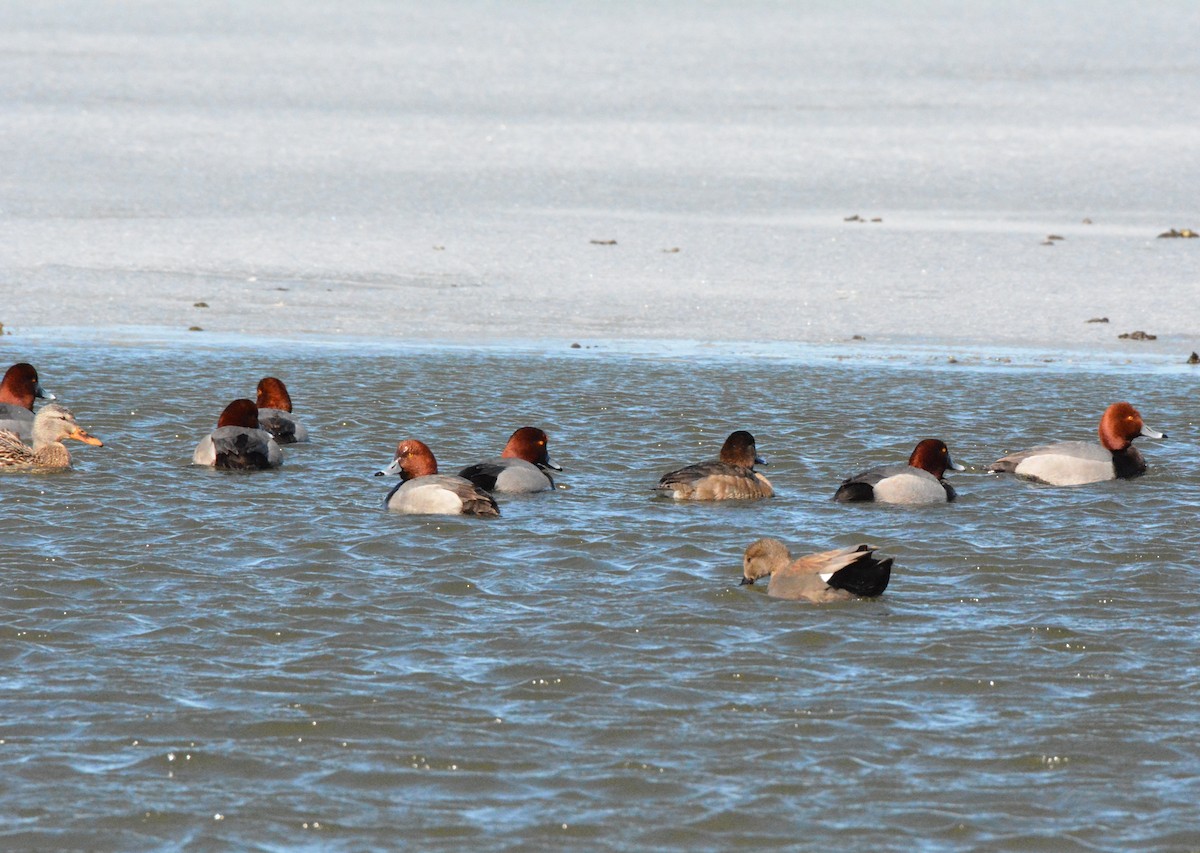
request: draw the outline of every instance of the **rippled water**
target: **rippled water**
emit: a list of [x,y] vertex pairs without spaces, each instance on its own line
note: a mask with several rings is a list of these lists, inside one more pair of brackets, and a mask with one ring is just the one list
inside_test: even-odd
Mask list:
[[[3,550],[0,847],[116,849],[612,848],[1117,849],[1199,846],[1198,655],[1196,372],[1157,363],[1094,363],[1085,355],[992,357],[860,349],[841,362],[832,348],[770,352],[675,347],[471,350],[277,344],[199,347],[187,342],[6,345],[5,363],[26,358],[107,448],[76,447],[72,472],[0,476]],[[543,425],[563,471],[560,492],[503,500],[500,521],[398,516],[380,507],[390,481],[371,477],[403,436],[423,437],[448,469],[496,453],[515,426]],[[1142,443],[1151,471],[1142,480],[1071,489],[1039,487],[978,473],[996,456],[1047,438],[1089,438],[1105,404],[1129,398],[1170,441]],[[737,587],[743,547],[765,533],[810,550],[871,540],[896,556],[897,569],[882,599],[816,608]],[[264,374],[283,376],[315,441],[287,451],[283,469],[246,476],[189,468],[191,450],[230,398],[249,394]],[[919,437],[939,435],[972,471],[954,476],[959,504],[921,509],[834,505],[829,499],[841,478],[873,463],[902,460]],[[754,431],[779,497],[758,504],[676,505],[649,492],[659,473],[712,455],[733,428]]]

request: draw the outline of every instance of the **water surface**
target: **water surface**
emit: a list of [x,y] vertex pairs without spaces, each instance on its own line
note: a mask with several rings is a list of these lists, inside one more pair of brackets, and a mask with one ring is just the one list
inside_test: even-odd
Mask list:
[[[0,476],[2,679],[0,683],[0,844],[9,849],[670,849],[842,848],[911,850],[1188,848],[1200,845],[1197,681],[1196,507],[1200,492],[1194,408],[1196,373],[1158,363],[1018,354],[1013,358],[797,348],[777,355],[665,347],[444,349],[302,344],[208,345],[197,335],[183,343],[30,341],[4,349],[5,363],[26,358],[106,448],[76,447],[72,472]],[[372,477],[403,436],[425,439],[448,470],[498,452],[511,430],[528,423],[546,428],[562,472],[559,492],[503,500],[499,521],[396,516],[380,506],[390,481]],[[738,587],[741,550],[759,535],[778,535],[798,551],[873,541],[897,558],[892,584],[882,599],[815,608]],[[1129,398],[1169,440],[1143,443],[1151,472],[1138,481],[1052,489],[980,474],[994,457],[1049,438],[1091,438],[1104,406]],[[249,476],[189,468],[190,452],[226,403],[270,373],[285,378],[314,442],[287,450],[283,469]],[[901,460],[925,436],[941,436],[971,471],[953,476],[958,504],[917,509],[833,505],[839,480],[871,464]],[[680,506],[649,491],[661,472],[714,455],[730,430],[754,432],[779,497],[763,502]]]

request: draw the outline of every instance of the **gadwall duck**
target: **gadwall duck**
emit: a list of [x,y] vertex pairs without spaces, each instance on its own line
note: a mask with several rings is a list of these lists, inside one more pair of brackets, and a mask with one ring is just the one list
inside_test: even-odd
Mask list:
[[860,597],[877,597],[888,587],[893,558],[879,559],[876,547],[864,544],[853,547],[811,554],[793,560],[783,542],[772,538],[763,538],[752,543],[744,552],[742,585],[752,584],[762,577],[769,576],[768,596],[787,599],[806,599],[815,603],[824,603]]

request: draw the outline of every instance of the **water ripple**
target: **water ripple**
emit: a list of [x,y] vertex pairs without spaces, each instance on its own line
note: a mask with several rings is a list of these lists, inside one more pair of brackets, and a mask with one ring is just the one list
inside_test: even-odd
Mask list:
[[[864,849],[1117,849],[1190,846],[1200,761],[1189,737],[1199,673],[1194,513],[1200,481],[1189,375],[1067,365],[1031,372],[998,365],[968,370],[916,370],[897,364],[722,358],[693,361],[611,353],[539,353],[535,371],[515,369],[530,353],[285,347],[210,350],[200,372],[186,349],[43,345],[25,353],[108,446],[78,449],[75,470],[56,476],[0,476],[6,563],[2,588],[0,765],[7,771],[5,847],[87,847],[98,830],[106,848],[357,849],[395,845],[397,826],[413,847],[494,849],[791,847],[804,838]],[[372,476],[407,434],[428,440],[447,469],[496,453],[512,428],[541,424],[564,471],[557,493],[504,499],[499,521],[395,516],[381,508],[389,483]],[[1141,481],[1058,490],[979,473],[994,456],[1040,439],[1090,437],[1099,412],[1115,397],[1130,397],[1173,439],[1143,447],[1152,469]],[[897,559],[892,584],[883,598],[820,608],[769,599],[760,587],[738,588],[742,548],[764,534],[813,550],[873,541]],[[284,376],[315,439],[274,472],[248,476],[191,469],[190,450],[226,402],[269,373]],[[954,476],[961,502],[932,508],[838,506],[829,499],[841,478],[870,464],[901,460],[925,434],[940,434],[974,471]],[[656,497],[649,489],[663,471],[712,455],[732,428],[754,431],[779,497],[759,504],[687,505]],[[436,389],[414,402],[408,388]]]

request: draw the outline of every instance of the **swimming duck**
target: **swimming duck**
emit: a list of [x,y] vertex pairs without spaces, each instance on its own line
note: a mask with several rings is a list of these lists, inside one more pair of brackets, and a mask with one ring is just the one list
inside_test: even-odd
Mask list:
[[943,479],[946,469],[964,471],[964,466],[954,463],[944,442],[936,439],[925,439],[917,444],[906,464],[875,467],[845,480],[836,492],[834,499],[840,502],[858,502],[869,501],[902,504],[941,503],[956,500],[956,491]]
[[403,481],[390,491],[383,502],[389,510],[410,514],[457,514],[484,517],[498,517],[500,512],[495,500],[489,493],[470,481],[455,475],[438,474],[437,462],[430,448],[419,440],[409,439],[399,442],[393,462],[376,473],[376,476],[399,474]]
[[698,463],[664,474],[655,489],[676,499],[705,500],[746,499],[770,498],[774,495],[773,488],[765,476],[754,470],[754,464],[768,464],[757,455],[755,439],[748,431],[741,430],[731,433],[722,446],[718,460]]
[[1040,446],[1003,457],[989,467],[989,473],[1011,473],[1027,479],[1052,485],[1077,485],[1106,480],[1135,478],[1146,472],[1146,464],[1142,455],[1131,443],[1139,436],[1163,439],[1168,436],[1145,425],[1139,412],[1129,402],[1118,402],[1109,406],[1102,416],[1098,429],[1100,442],[1072,441]]
[[554,488],[553,480],[545,469],[561,471],[561,467],[550,460],[547,447],[548,437],[543,430],[532,427],[522,427],[514,432],[508,441],[500,457],[475,464],[460,470],[459,476],[490,492],[515,493],[532,493]]
[[70,466],[70,453],[62,441],[67,438],[95,446],[103,446],[103,442],[81,428],[70,411],[61,405],[51,403],[41,408],[33,420],[33,447],[26,446],[15,432],[0,430],[0,468],[65,468]]
[[272,435],[279,444],[299,443],[308,441],[307,429],[295,419],[292,413],[292,403],[286,387],[282,381],[274,377],[264,377],[258,384],[256,394],[256,403],[258,407],[259,427]]
[[271,435],[258,427],[259,417],[256,404],[248,399],[238,399],[233,401],[223,410],[215,430],[200,441],[194,452],[192,464],[231,470],[259,470],[277,467],[282,464],[282,453],[279,446]]
[[888,587],[893,558],[880,559],[875,546],[863,544],[853,547],[811,554],[792,560],[786,545],[778,539],[764,538],[753,542],[744,552],[742,585],[753,584],[756,580],[769,575],[768,596],[789,599],[806,599],[817,604],[850,599],[854,597],[876,597]]
[[55,395],[44,390],[40,385],[36,369],[30,363],[18,363],[9,367],[0,381],[0,430],[12,431],[25,441],[31,440],[34,417],[33,410],[34,400],[39,397],[49,401],[56,400]]

